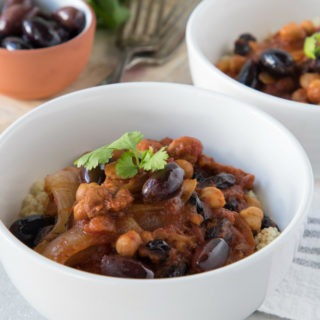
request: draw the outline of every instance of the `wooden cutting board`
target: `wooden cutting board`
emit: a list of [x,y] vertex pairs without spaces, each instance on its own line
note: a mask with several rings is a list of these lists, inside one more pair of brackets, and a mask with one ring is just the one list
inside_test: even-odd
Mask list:
[[[60,95],[86,88],[92,87],[97,85],[106,77],[110,74],[117,64],[119,53],[118,49],[114,46],[114,37],[106,31],[99,29],[96,33],[94,45],[90,59],[85,69],[79,77],[71,86],[59,94]],[[138,66],[128,71],[125,75],[123,80],[124,82],[143,81],[157,81],[166,82],[191,83],[191,78],[189,72],[187,58],[186,47],[183,43],[168,62],[161,66]],[[45,100],[37,100],[27,101],[14,99],[0,94],[0,133],[22,115],[40,105],[49,99]]]

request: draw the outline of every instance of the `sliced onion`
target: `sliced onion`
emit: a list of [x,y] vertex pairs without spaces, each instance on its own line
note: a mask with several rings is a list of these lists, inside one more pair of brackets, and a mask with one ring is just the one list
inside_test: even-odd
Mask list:
[[40,253],[44,249],[48,242],[54,239],[60,234],[66,231],[68,226],[69,219],[72,213],[73,203],[74,205],[75,199],[76,191],[80,183],[79,173],[79,169],[71,167],[61,170],[54,174],[48,175],[45,179],[45,190],[53,197],[55,204],[57,208],[57,220],[55,225],[53,228],[39,244],[35,249]]
[[83,231],[83,227],[81,223],[79,223],[74,225],[71,229],[61,234],[45,246],[41,253],[48,258],[57,262],[64,264],[73,256],[78,253],[90,247],[104,244],[109,242],[111,235],[103,233],[104,234],[87,233]]

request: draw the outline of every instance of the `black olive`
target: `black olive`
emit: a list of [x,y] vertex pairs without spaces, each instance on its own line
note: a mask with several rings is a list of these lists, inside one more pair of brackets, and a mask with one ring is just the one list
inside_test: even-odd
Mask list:
[[290,75],[294,73],[296,66],[295,62],[292,56],[287,52],[281,49],[267,49],[260,54],[260,60],[259,58],[260,64],[262,69],[274,75],[283,76]]
[[316,58],[318,59],[308,59],[304,64],[302,68],[302,73],[308,73],[306,72],[315,73],[320,73],[320,58]]
[[221,238],[215,238],[208,241],[202,246],[197,249],[193,258],[193,267],[200,272],[203,271],[207,271],[215,269],[223,266],[227,261],[229,253],[229,246],[225,240]]
[[37,16],[24,20],[22,25],[23,27],[23,34],[34,46],[39,47],[48,47],[56,45],[62,42],[62,40],[53,23],[42,18],[42,17]]
[[32,215],[15,221],[10,227],[10,231],[21,241],[28,246],[32,248],[36,245],[35,241],[38,237],[39,233],[41,233],[42,229],[51,226],[55,223],[55,217],[43,215]]
[[162,275],[161,273],[160,277],[170,278],[183,276],[187,274],[188,270],[188,266],[185,262],[181,261],[179,262],[169,266],[163,270],[162,271]]
[[95,168],[90,170],[89,170],[84,167],[81,167],[80,170],[80,176],[81,182],[87,183],[91,183],[93,182],[97,183],[101,185],[105,180],[106,176],[105,175],[104,166],[99,166]]
[[220,189],[224,189],[228,188],[232,186],[236,183],[236,179],[235,176],[229,173],[223,172],[213,176],[208,177],[202,180],[199,184],[201,188],[207,187],[210,186],[215,186]]
[[140,262],[130,258],[114,255],[106,255],[102,258],[100,267],[102,274],[115,277],[128,278],[154,278],[154,273]]
[[265,214],[263,217],[261,227],[261,229],[270,227],[274,227],[278,229],[279,231],[279,228],[277,224],[267,215]]
[[224,189],[228,188],[232,186],[236,183],[236,179],[234,175],[229,173],[223,172],[220,173],[214,176],[214,178],[215,186],[220,189]]
[[168,243],[164,240],[160,239],[154,239],[156,240],[152,240],[146,243],[146,246],[149,250],[154,251],[158,251],[164,253],[168,254],[167,253],[170,249],[170,247]]
[[229,198],[231,199],[226,199],[226,203],[224,207],[225,208],[232,211],[237,211],[238,205],[239,205],[238,200],[234,198]]
[[81,31],[84,27],[85,23],[85,16],[83,12],[73,7],[67,6],[68,7],[63,7],[58,9],[57,11],[53,13],[52,17],[61,25],[69,31],[77,34],[81,32]]
[[259,84],[258,74],[259,72],[259,67],[257,63],[252,60],[248,60],[242,67],[237,78],[238,81],[243,84],[252,88],[258,88]]
[[146,202],[161,201],[171,198],[176,195],[180,189],[183,181],[184,174],[184,170],[174,162],[171,162],[166,165],[164,169],[155,172],[151,176],[144,184],[142,188],[142,194]]
[[189,201],[192,205],[196,206],[197,213],[201,215],[204,219],[204,221],[210,218],[211,216],[211,215],[208,208],[206,207],[200,199],[197,193],[195,192],[193,192],[189,200]]
[[205,234],[205,239],[222,238],[227,242],[231,241],[233,236],[232,230],[232,226],[231,222],[228,219],[224,218],[223,219],[218,221],[214,226],[210,227],[207,228]]
[[27,6],[20,4],[16,4],[9,7],[1,14],[0,19],[0,35],[3,36],[9,36],[20,35],[21,33],[23,21],[32,8],[32,7]]
[[256,42],[256,38],[252,35],[248,33],[243,33],[245,34],[240,35],[238,39],[235,41],[234,48],[234,53],[237,54],[244,56],[246,56],[251,50],[251,48],[249,44],[250,41]]
[[3,11],[7,10],[10,6],[17,5],[31,6],[30,7],[34,6],[34,4],[32,0],[5,0],[3,4],[2,11]]
[[1,45],[4,48],[10,51],[20,50],[25,49],[31,49],[33,48],[28,42],[21,38],[17,37],[7,37],[2,40]]

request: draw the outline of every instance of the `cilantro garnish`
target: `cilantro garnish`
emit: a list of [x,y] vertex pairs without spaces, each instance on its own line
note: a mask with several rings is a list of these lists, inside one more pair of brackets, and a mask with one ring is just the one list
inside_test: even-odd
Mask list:
[[155,153],[151,147],[147,150],[141,151],[137,149],[137,145],[144,137],[139,131],[126,133],[115,141],[108,145],[103,146],[91,152],[84,155],[75,161],[74,164],[79,167],[83,165],[86,169],[90,170],[96,167],[100,164],[105,164],[111,159],[114,150],[126,150],[117,161],[116,168],[117,175],[123,179],[130,178],[136,175],[141,168],[147,171],[156,171],[164,168],[166,164],[166,161],[169,157],[164,147]]
[[320,32],[317,32],[311,36],[306,38],[304,44],[304,52],[307,57],[312,59],[316,59],[320,57]]

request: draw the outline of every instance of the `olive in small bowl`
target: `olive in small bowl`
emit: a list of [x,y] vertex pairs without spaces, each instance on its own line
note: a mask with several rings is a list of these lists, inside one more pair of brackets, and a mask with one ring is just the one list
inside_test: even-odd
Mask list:
[[47,98],[57,94],[63,90],[76,80],[86,65],[90,56],[93,44],[96,21],[94,13],[85,1],[69,0],[65,1],[55,0],[48,2],[37,0],[0,0],[0,67],[1,71],[0,80],[0,93],[19,99],[30,100]]

